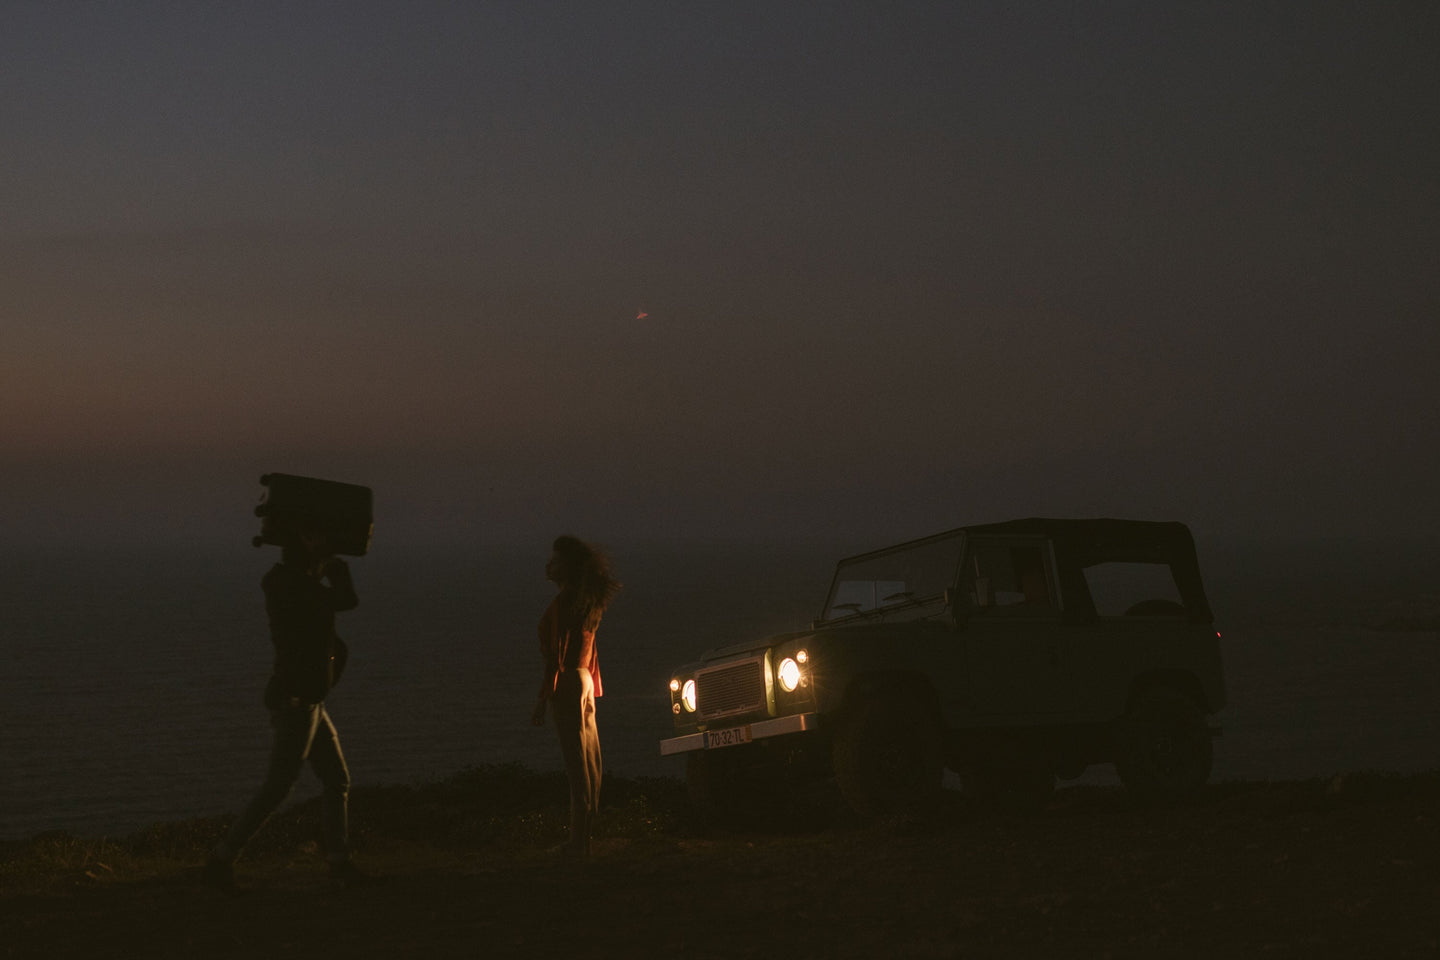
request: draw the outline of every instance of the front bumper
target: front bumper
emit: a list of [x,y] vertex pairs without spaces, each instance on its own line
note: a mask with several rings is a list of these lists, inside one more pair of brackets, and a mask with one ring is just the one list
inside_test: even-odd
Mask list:
[[728,733],[733,730],[741,730],[745,733],[739,741],[727,738],[731,742],[745,742],[818,729],[818,714],[812,712],[786,716],[713,731],[695,733],[662,740],[660,744],[661,756],[667,756],[707,749],[719,748],[721,744],[710,745],[711,733]]

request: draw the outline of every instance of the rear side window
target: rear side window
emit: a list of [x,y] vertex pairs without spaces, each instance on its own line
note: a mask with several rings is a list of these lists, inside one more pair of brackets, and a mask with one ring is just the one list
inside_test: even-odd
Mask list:
[[1183,617],[1186,613],[1171,569],[1168,564],[1150,563],[1108,562],[1086,567],[1083,571],[1097,614],[1106,617],[1131,616],[1156,616]]

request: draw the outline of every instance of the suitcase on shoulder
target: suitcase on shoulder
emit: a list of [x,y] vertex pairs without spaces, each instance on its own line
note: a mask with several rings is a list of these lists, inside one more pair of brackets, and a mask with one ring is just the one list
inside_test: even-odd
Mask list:
[[251,541],[257,547],[266,544],[283,546],[287,530],[299,521],[314,525],[325,532],[336,554],[360,557],[367,553],[373,529],[373,494],[369,487],[359,485],[279,473],[267,473],[259,481],[267,490],[254,512],[261,520],[261,533]]

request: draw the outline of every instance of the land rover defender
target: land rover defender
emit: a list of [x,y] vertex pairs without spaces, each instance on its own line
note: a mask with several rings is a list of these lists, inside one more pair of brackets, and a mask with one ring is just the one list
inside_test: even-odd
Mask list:
[[661,754],[686,757],[686,780],[695,805],[712,814],[745,802],[761,780],[833,776],[846,803],[863,816],[924,805],[939,796],[945,767],[959,774],[966,790],[987,801],[1032,804],[1048,796],[1057,779],[1076,779],[1089,765],[1113,762],[1124,785],[1142,797],[1168,800],[1198,789],[1211,774],[1213,718],[1226,703],[1218,634],[1203,586],[1191,532],[1181,523],[1103,519],[1028,519],[960,528],[839,561],[822,610],[808,629],[716,649],[673,672],[669,683],[675,735],[661,742]]

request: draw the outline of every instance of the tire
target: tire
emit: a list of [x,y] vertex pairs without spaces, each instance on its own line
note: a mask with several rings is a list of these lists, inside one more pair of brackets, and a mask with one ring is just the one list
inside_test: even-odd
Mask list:
[[702,827],[714,826],[723,822],[729,805],[721,761],[708,751],[697,751],[686,754],[685,780],[688,797],[697,821]]
[[762,826],[773,813],[777,800],[778,786],[775,779],[763,765],[754,761],[746,747],[729,747],[716,750],[700,750],[686,755],[686,790],[698,825],[702,829],[754,828]]
[[1194,794],[1209,780],[1213,759],[1212,742],[1203,712],[1194,700],[1169,687],[1155,687],[1141,694],[1119,728],[1116,768],[1122,782],[1136,797],[1151,801],[1173,801]]
[[908,816],[929,814],[939,803],[944,766],[943,739],[938,717],[917,695],[892,694],[872,697],[860,702],[836,730],[832,749],[832,758],[837,786],[847,806],[863,819],[892,814]]

